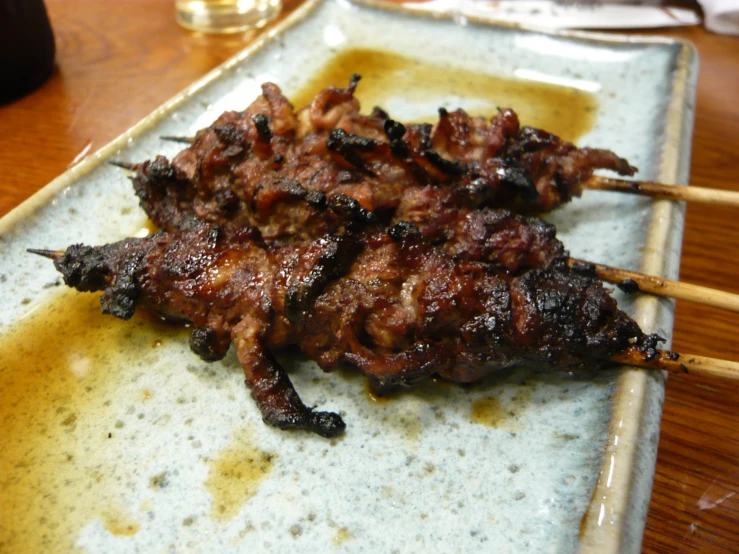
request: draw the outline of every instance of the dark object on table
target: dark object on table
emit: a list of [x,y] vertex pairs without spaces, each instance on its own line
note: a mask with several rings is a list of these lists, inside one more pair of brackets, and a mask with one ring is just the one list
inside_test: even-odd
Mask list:
[[35,89],[49,77],[53,67],[55,52],[55,45],[53,33],[43,0],[0,0],[0,103],[9,101]]

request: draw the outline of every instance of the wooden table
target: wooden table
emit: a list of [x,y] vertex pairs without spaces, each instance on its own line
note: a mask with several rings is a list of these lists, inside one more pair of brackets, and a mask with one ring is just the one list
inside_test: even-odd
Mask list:
[[[82,154],[96,150],[203,74],[252,41],[255,33],[228,37],[201,36],[179,28],[173,20],[173,0],[46,0],[58,43],[57,68],[49,81],[30,95],[0,108],[0,216],[9,211],[70,166]],[[739,386],[687,376],[675,376],[668,381],[654,489],[644,541],[644,552],[680,552],[739,551],[739,484]],[[714,35],[695,27],[660,31],[664,35],[689,39],[698,47],[701,63],[694,136],[691,185],[739,190],[739,103],[739,39]],[[688,207],[680,278],[739,294],[739,213],[735,210],[692,205]],[[675,350],[739,361],[739,315],[678,301],[674,337]],[[287,13],[297,2],[288,0]]]

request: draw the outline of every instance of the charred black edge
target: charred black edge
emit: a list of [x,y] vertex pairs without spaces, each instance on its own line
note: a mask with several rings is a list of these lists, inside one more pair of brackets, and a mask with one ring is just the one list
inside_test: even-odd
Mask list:
[[145,178],[149,184],[156,184],[161,185],[173,181],[177,179],[177,171],[165,156],[157,156],[154,160],[145,162],[137,166],[138,171],[137,178]]
[[628,294],[632,294],[640,291],[640,288],[638,284],[633,278],[628,278],[619,283],[616,285],[619,289]]
[[202,359],[208,362],[219,361],[225,357],[230,347],[230,337],[226,337],[225,341],[221,339],[215,331],[206,327],[198,327],[192,331],[189,340],[190,349]]
[[[115,256],[121,248],[121,242],[105,246],[93,247],[78,244],[70,246],[63,255],[53,260],[55,267],[62,275],[66,284],[82,292],[104,291],[100,301],[102,312],[126,320],[133,316],[140,293],[136,277],[143,259],[147,252],[143,249],[129,248],[124,256]],[[136,239],[125,239],[136,243]]]
[[359,225],[377,223],[379,220],[378,216],[372,212],[362,207],[360,203],[355,199],[343,194],[337,194],[330,197],[328,201],[328,207],[338,215],[349,219],[352,224]]
[[257,354],[251,372],[247,372],[246,384],[259,408],[264,422],[268,425],[284,430],[296,429],[309,431],[327,438],[335,437],[343,432],[346,426],[339,414],[328,412],[316,412],[303,403],[284,369],[261,343],[257,343],[252,350]]
[[391,119],[387,119],[384,124],[384,131],[390,140],[399,139],[405,135],[406,131],[406,127],[400,122]]
[[312,432],[326,438],[333,438],[340,435],[345,431],[346,425],[340,415],[332,412],[317,412],[307,408],[304,413],[295,413],[279,414],[273,411],[263,413],[263,422],[268,425],[275,427],[281,430],[302,430]]
[[357,73],[353,73],[350,77],[350,80],[347,89],[352,92],[355,90],[357,85],[361,79],[361,75]]
[[406,132],[406,127],[401,123],[388,118],[384,124],[384,131],[390,142],[391,153],[396,156],[406,156],[410,151],[409,144],[402,139]]
[[330,133],[326,140],[326,145],[329,150],[338,154],[352,165],[363,170],[365,165],[362,159],[357,152],[374,152],[380,143],[373,139],[348,133],[342,129],[334,129]]
[[224,124],[214,125],[211,128],[219,139],[219,141],[228,146],[244,146],[245,142],[245,137],[243,132],[238,127],[231,123],[222,123]]
[[414,239],[419,240],[423,238],[419,228],[413,223],[406,221],[401,221],[388,228],[387,232],[393,241],[397,242],[401,242],[408,239]]
[[312,206],[320,210],[324,210],[327,206],[327,197],[325,193],[321,191],[316,190],[312,190],[307,193],[305,197],[306,202]]
[[285,312],[289,321],[298,328],[302,326],[304,319],[312,308],[315,301],[328,283],[344,275],[351,266],[362,249],[361,243],[349,234],[345,236],[328,236],[318,240],[326,243],[323,251],[306,277],[288,288],[285,297]]
[[451,161],[444,158],[435,151],[431,149],[428,149],[423,152],[423,156],[437,169],[448,175],[455,176],[459,176],[465,174],[465,167],[458,161]]
[[134,314],[138,299],[140,295],[140,289],[133,275],[125,274],[117,277],[113,286],[106,288],[103,294],[100,298],[101,309],[104,314],[109,314],[121,319],[126,320],[130,319]]
[[666,340],[657,334],[646,334],[642,336],[637,344],[638,349],[644,356],[644,361],[647,362],[654,360],[660,356],[660,352],[657,347],[659,342],[663,342]]
[[526,169],[509,162],[502,169],[501,181],[512,187],[527,201],[535,201],[540,195],[535,184],[531,179]]
[[272,138],[273,134],[272,130],[269,127],[269,122],[267,117],[263,114],[256,114],[252,119],[255,125],[258,135],[261,140],[268,141]]

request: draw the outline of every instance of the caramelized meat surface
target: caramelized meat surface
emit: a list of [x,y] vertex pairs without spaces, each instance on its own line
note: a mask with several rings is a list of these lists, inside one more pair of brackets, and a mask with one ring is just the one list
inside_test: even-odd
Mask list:
[[504,368],[535,366],[556,370],[587,362],[604,362],[635,344],[653,342],[618,307],[599,282],[567,272],[566,267],[527,270],[516,276],[493,265],[450,257],[438,248],[430,245],[411,224],[400,224],[388,229],[323,236],[311,241],[280,246],[266,244],[256,230],[246,227],[200,223],[184,229],[97,247],[76,245],[53,257],[67,284],[81,291],[102,291],[102,311],[126,319],[141,305],[165,316],[194,323],[190,344],[194,352],[207,361],[223,358],[231,342],[235,345],[248,384],[266,422],[277,427],[306,429],[328,437],[340,433],[345,424],[337,414],[315,411],[305,406],[270,351],[277,346],[297,345],[326,371],[348,362],[364,371],[379,388],[435,375],[456,382],[470,382]]
[[456,382],[472,382],[501,369],[530,366],[556,370],[584,363],[603,363],[635,345],[652,348],[657,337],[645,335],[618,307],[600,283],[568,269],[554,227],[537,218],[513,213],[547,211],[581,193],[581,183],[600,167],[631,175],[636,170],[609,151],[579,148],[541,130],[521,126],[513,110],[502,110],[489,121],[441,109],[437,123],[403,125],[378,108],[364,116],[354,95],[358,75],[344,88],[330,87],[319,92],[310,105],[296,112],[274,83],[264,84],[261,95],[243,112],[226,112],[171,161],[161,156],[138,165],[133,181],[142,206],[161,231],[152,236],[96,247],[73,245],[63,253],[35,251],[54,259],[67,284],[81,291],[102,291],[102,311],[127,320],[139,305],[172,319],[194,323],[189,347],[205,361],[220,360],[234,344],[249,387],[266,423],[283,429],[298,428],[333,437],[345,428],[340,415],[306,407],[271,352],[276,348],[295,344],[327,371],[348,363],[361,369],[377,391],[434,375]]
[[172,232],[192,224],[192,219],[257,227],[268,243],[306,242],[327,234],[372,223],[391,224],[411,220],[425,237],[445,247],[450,254],[504,265],[515,272],[519,266],[507,266],[516,258],[497,250],[503,239],[491,236],[490,221],[496,230],[507,220],[506,240],[519,235],[530,248],[536,244],[540,252],[532,255],[550,263],[565,251],[538,219],[496,213],[495,209],[508,209],[518,213],[548,211],[580,194],[581,184],[599,167],[630,176],[635,170],[626,161],[605,150],[579,148],[545,131],[522,126],[511,109],[500,110],[490,121],[470,116],[462,110],[451,112],[442,109],[437,124],[402,124],[377,107],[368,115],[361,114],[354,93],[358,76],[345,88],[330,87],[319,92],[310,105],[295,112],[276,84],[263,84],[263,93],[243,112],[225,112],[211,126],[198,132],[192,145],[170,161],[161,156],[139,165],[133,183],[145,211],[159,228]]

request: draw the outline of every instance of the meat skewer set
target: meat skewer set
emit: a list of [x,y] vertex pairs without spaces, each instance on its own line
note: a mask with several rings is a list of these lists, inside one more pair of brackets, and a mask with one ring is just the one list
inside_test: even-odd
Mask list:
[[[263,94],[243,112],[226,112],[171,161],[163,157],[138,164],[118,164],[135,172],[131,179],[143,209],[161,231],[151,236],[98,247],[74,245],[63,251],[31,250],[52,259],[68,285],[83,291],[102,291],[102,311],[127,320],[139,305],[169,318],[193,322],[190,348],[206,361],[221,360],[233,342],[253,396],[267,424],[333,436],[345,429],[340,415],[306,407],[269,349],[296,344],[326,371],[348,361],[366,373],[375,392],[433,375],[457,382],[472,382],[501,369],[526,366],[558,370],[584,364],[618,362],[677,371],[723,372],[724,377],[738,378],[739,364],[657,350],[658,336],[645,334],[617,305],[597,278],[605,269],[569,258],[552,225],[524,213],[548,211],[580,194],[598,168],[633,176],[636,168],[607,150],[578,148],[545,131],[521,126],[513,110],[501,110],[491,121],[441,109],[438,124],[401,124],[376,107],[370,115],[361,115],[354,91],[360,77],[354,76],[347,88],[330,87],[318,93],[310,105],[296,112],[274,83],[263,84]],[[635,286],[632,277],[617,276],[618,284]]]
[[[177,139],[193,145],[170,162],[162,157],[138,165],[122,164],[137,171],[133,184],[150,218],[163,229],[177,228],[193,216],[209,221],[255,224],[269,242],[298,234],[302,239],[336,229],[340,222],[335,217],[337,210],[360,219],[366,212],[391,214],[390,221],[413,221],[427,238],[436,240],[443,234],[454,255],[466,247],[480,251],[480,232],[496,237],[499,244],[508,240],[497,228],[490,232],[491,207],[512,209],[517,212],[546,212],[582,193],[583,188],[608,181],[620,183],[630,192],[658,187],[670,190],[687,188],[609,179],[592,175],[595,168],[610,169],[629,176],[637,170],[611,152],[594,149],[580,149],[543,130],[521,127],[513,110],[501,110],[491,122],[461,112],[442,111],[436,129],[427,124],[403,126],[377,108],[368,116],[359,114],[359,105],[353,94],[358,78],[354,78],[345,89],[328,88],[319,93],[309,107],[297,113],[274,84],[265,84],[263,96],[242,113],[228,112],[194,138]],[[574,263],[606,281],[629,288],[739,311],[739,296],[604,266]],[[267,150],[242,158],[244,145],[258,139],[262,116],[273,122],[264,131],[270,135]],[[223,165],[231,167],[228,180],[215,176]],[[328,220],[323,200],[333,204]],[[529,221],[523,227],[536,227],[542,222]]]

